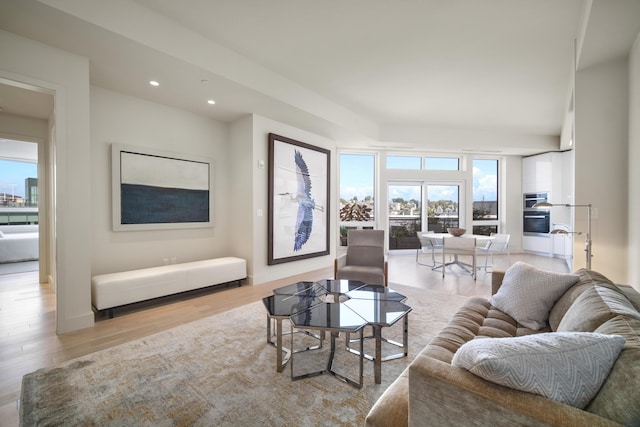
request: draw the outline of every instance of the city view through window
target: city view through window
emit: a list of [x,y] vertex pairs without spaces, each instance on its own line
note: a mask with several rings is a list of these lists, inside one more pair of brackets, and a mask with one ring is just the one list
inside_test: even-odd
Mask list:
[[38,224],[38,214],[37,210],[38,204],[37,163],[0,159],[0,225],[11,225],[34,224]]
[[[447,227],[460,227],[460,204],[461,187],[464,183],[417,182],[416,184],[388,184],[389,249],[405,249],[418,247],[419,243],[415,232],[424,231],[446,232]],[[349,227],[375,227],[375,159],[375,155],[342,154],[340,158],[340,214],[341,236],[344,240]],[[473,167],[473,179],[471,185],[472,199],[473,225],[466,225],[475,234],[488,234],[498,231],[498,161],[494,159],[474,159],[472,163]],[[458,170],[459,162],[457,158],[448,158],[405,156],[389,156],[387,162],[387,168],[398,169],[418,169],[416,165],[424,164],[423,168],[431,170]],[[426,211],[423,212],[423,196],[427,198]]]

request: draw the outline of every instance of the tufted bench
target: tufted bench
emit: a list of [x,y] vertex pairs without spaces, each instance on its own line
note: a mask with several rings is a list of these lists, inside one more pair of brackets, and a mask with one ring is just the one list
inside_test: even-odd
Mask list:
[[109,318],[113,317],[113,308],[128,304],[205,287],[237,281],[239,285],[247,277],[246,270],[246,261],[240,258],[232,257],[224,257],[214,259],[162,266],[93,276],[91,284],[92,290],[92,305],[99,311],[109,309]]

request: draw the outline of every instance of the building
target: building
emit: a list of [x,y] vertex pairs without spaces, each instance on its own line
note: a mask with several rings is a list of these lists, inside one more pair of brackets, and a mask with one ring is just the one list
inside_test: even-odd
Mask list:
[[37,178],[25,178],[25,207],[38,207],[38,182]]
[[[58,332],[63,333],[92,325],[89,282],[92,275],[158,265],[168,256],[184,261],[231,255],[247,258],[251,282],[256,284],[325,267],[332,262],[338,243],[337,221],[331,222],[331,255],[272,266],[267,265],[267,134],[272,132],[331,150],[334,160],[341,149],[371,149],[382,154],[395,149],[406,150],[417,141],[446,140],[439,145],[426,142],[421,149],[465,153],[471,145],[476,152],[503,151],[505,213],[515,236],[521,211],[520,156],[551,150],[574,150],[574,199],[599,207],[594,233],[596,257],[593,265],[615,281],[639,283],[640,226],[632,220],[640,215],[640,180],[633,163],[640,160],[640,21],[637,1],[600,0],[553,3],[560,13],[550,13],[536,21],[526,14],[526,22],[536,23],[540,38],[552,31],[544,26],[554,19],[565,20],[578,42],[576,71],[561,91],[567,106],[550,114],[562,117],[563,127],[552,134],[517,134],[508,129],[468,128],[461,126],[384,126],[385,118],[352,112],[353,106],[332,101],[220,44],[215,44],[180,19],[180,10],[170,19],[151,8],[154,2],[58,2],[27,0],[0,3],[0,79],[4,86],[33,89],[52,98],[55,111],[36,119],[0,112],[0,133],[41,141],[46,176],[55,176],[55,183],[40,184],[39,205],[44,211],[55,209],[56,224],[42,222],[41,271],[56,281],[58,296]],[[112,239],[110,146],[116,143],[208,156],[214,161],[215,185],[214,229],[149,231],[142,240],[134,234]],[[224,93],[236,114],[211,120],[206,105],[186,104],[186,94],[206,98]],[[403,50],[393,45],[387,57],[380,57],[368,68],[405,71],[389,81],[409,79],[410,63],[398,64],[392,55]],[[170,83],[177,76],[183,77],[178,90],[170,86],[163,96],[145,83],[151,78]],[[323,74],[359,58],[355,47],[322,70]],[[474,48],[475,37],[456,24],[451,39]],[[348,24],[354,37],[369,27],[363,17]],[[129,77],[128,86],[110,86],[114,75]],[[538,98],[532,95],[517,108],[528,112]],[[296,51],[301,64],[310,52],[300,45]],[[481,117],[481,108],[467,113],[460,104],[458,114]],[[533,79],[526,89],[533,94],[541,92]],[[487,18],[501,13],[486,7]],[[337,177],[334,161],[331,179],[335,184]],[[388,30],[385,37],[404,32]],[[604,207],[617,206],[614,215]],[[386,213],[376,219],[386,224]],[[511,33],[498,38],[511,41]],[[351,84],[366,80],[355,76]],[[525,52],[533,58],[541,52]],[[416,93],[415,100],[428,98]],[[302,25],[305,20],[287,22]]]

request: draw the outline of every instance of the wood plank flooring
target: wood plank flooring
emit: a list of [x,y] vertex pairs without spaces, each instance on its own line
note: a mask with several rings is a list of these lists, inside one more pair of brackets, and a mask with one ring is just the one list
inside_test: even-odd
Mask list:
[[[332,267],[256,286],[243,285],[201,290],[117,309],[113,320],[99,314],[93,327],[62,335],[55,335],[55,294],[48,284],[38,284],[38,271],[3,274],[0,267],[0,426],[18,426],[17,401],[19,397],[22,376],[32,371],[139,338],[256,301],[270,294],[274,289],[299,280],[317,280],[332,277]],[[447,270],[444,280],[440,272],[415,263],[415,251],[389,256],[389,282],[450,294],[469,296],[489,296],[490,274],[480,272],[476,281],[459,270]],[[562,272],[568,271],[564,260],[530,255],[515,254],[510,257],[512,262],[520,260],[551,270]],[[496,267],[506,269],[509,264],[506,256],[496,256]]]

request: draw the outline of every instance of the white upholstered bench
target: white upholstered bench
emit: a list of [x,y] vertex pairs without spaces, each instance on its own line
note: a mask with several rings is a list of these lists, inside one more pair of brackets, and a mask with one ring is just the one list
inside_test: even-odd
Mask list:
[[238,281],[239,286],[246,277],[246,261],[240,258],[232,257],[223,257],[214,259],[154,267],[130,271],[97,275],[92,277],[92,305],[100,311],[109,309],[109,317],[113,317],[113,308],[124,305],[187,291],[210,286]]

